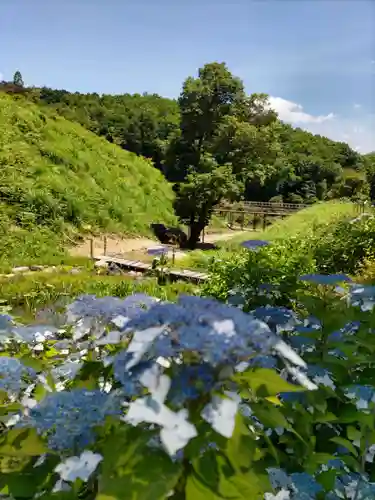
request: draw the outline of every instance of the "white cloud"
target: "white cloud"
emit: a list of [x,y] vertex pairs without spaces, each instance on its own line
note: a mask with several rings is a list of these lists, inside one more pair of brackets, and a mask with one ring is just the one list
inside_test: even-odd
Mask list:
[[366,111],[358,104],[354,104],[355,112],[352,116],[340,116],[330,112],[326,115],[313,115],[305,112],[302,105],[279,97],[269,97],[270,105],[278,114],[281,120],[294,126],[302,128],[310,132],[324,136],[336,141],[347,142],[352,148],[364,153],[375,151],[375,114]]
[[271,107],[277,112],[281,120],[296,125],[312,123],[322,123],[328,120],[332,120],[335,116],[332,112],[326,115],[319,115],[315,116],[304,112],[302,105],[284,99],[280,97],[272,97],[272,95],[269,99]]
[[360,109],[362,107],[361,104],[358,103],[354,103],[353,106],[354,109]]

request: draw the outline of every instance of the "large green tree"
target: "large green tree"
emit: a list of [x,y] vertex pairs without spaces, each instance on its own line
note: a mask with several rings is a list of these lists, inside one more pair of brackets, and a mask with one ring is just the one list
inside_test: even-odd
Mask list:
[[181,221],[189,226],[189,247],[194,248],[203,229],[208,223],[214,207],[224,198],[231,200],[241,198],[244,194],[246,184],[257,179],[262,185],[272,172],[280,149],[277,145],[277,130],[275,126],[276,114],[269,109],[267,97],[263,94],[246,97],[242,81],[232,75],[224,63],[210,63],[200,69],[197,78],[189,77],[185,82],[178,102],[180,107],[181,121],[179,133],[171,143],[165,162],[165,173],[170,180],[176,183],[175,189],[176,193],[175,211]]

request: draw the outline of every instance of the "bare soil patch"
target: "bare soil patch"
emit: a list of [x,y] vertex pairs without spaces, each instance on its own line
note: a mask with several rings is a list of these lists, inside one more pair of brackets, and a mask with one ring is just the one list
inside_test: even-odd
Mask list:
[[[152,260],[152,257],[148,256],[147,251],[148,248],[160,245],[157,240],[149,238],[122,238],[118,236],[107,236],[107,245],[106,254],[126,257],[132,260]],[[205,235],[204,240],[204,244],[199,245],[201,249],[208,248],[212,248],[214,243],[218,241],[229,239],[237,235],[242,233],[242,231],[230,231],[222,233],[210,233]],[[90,257],[91,239],[90,237],[78,245],[70,249],[71,256]],[[93,242],[94,256],[104,255],[104,236],[92,238]],[[176,252],[176,259],[185,256],[187,252],[177,249]]]

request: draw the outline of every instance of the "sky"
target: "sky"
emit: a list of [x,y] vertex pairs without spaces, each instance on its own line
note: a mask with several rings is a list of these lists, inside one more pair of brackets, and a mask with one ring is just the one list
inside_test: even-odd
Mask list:
[[271,104],[282,120],[305,129],[349,144],[361,152],[375,151],[375,0],[103,0],[0,0],[0,77],[10,80],[16,70],[20,70],[26,85],[52,87],[72,91],[106,93],[157,93],[167,97],[178,97],[185,77],[197,75],[197,69],[210,61],[226,62],[231,72],[243,80],[247,93],[262,92],[269,94]]

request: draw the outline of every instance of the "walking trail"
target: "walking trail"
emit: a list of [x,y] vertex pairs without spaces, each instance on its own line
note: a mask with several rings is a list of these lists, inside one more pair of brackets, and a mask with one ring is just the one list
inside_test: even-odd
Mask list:
[[[131,259],[133,253],[140,261],[142,257],[142,253],[145,258],[148,257],[147,252],[148,248],[160,245],[159,241],[149,238],[123,238],[112,236],[107,236],[107,255],[127,256]],[[240,234],[243,234],[243,231],[228,231],[230,232],[218,233],[210,233],[205,235],[204,240],[205,243],[212,243],[223,240],[228,240]],[[74,247],[70,250],[71,255],[86,257],[90,256],[90,239],[86,239],[83,243]],[[94,256],[103,255],[104,253],[104,239],[102,235],[101,237],[93,238]],[[176,258],[186,256],[186,252],[177,249],[176,254]]]

